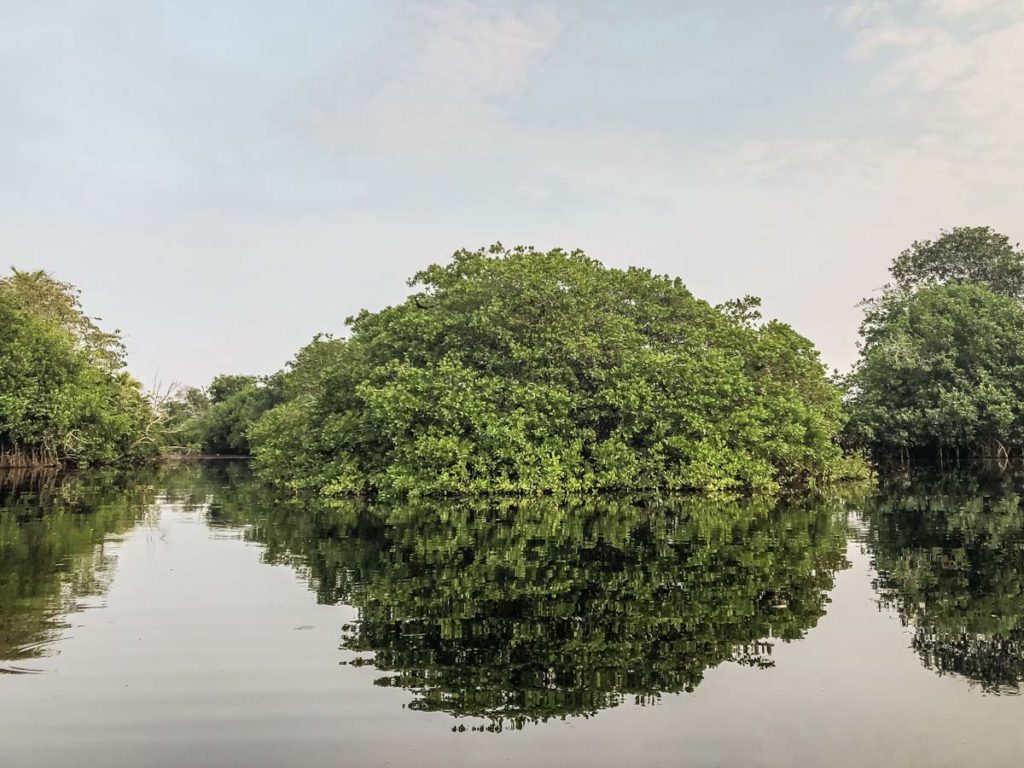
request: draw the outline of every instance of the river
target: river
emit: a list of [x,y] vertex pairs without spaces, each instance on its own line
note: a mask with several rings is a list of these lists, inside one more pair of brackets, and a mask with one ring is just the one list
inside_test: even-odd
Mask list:
[[811,502],[779,503],[640,497],[386,503],[349,500],[316,503],[285,497],[261,485],[243,464],[223,462],[129,473],[79,473],[0,480],[0,674],[0,762],[5,766],[631,766],[915,766],[1018,766],[1024,751],[1024,699],[1017,695],[1024,676],[1024,518],[1017,481],[945,478],[839,493]]

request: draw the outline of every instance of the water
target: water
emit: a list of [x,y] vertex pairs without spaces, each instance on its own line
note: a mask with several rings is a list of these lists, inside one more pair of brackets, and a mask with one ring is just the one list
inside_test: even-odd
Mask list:
[[0,673],[0,762],[5,766],[549,765],[564,766],[1018,765],[1024,752],[1024,699],[1017,695],[1024,673],[1024,519],[1015,484],[946,481],[786,506],[671,499],[534,500],[514,506],[456,503],[314,505],[277,497],[252,479],[242,465],[218,464],[124,475],[93,474],[0,481]]

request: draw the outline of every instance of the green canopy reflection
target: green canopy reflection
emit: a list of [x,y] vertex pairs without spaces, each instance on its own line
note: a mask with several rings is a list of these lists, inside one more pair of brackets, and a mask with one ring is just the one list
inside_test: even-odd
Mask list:
[[352,604],[359,609],[359,620],[344,629],[342,646],[357,654],[352,664],[372,664],[384,673],[377,684],[408,689],[414,695],[410,708],[483,718],[488,730],[571,716],[587,716],[628,699],[647,704],[667,692],[693,691],[708,669],[728,660],[758,668],[771,667],[774,642],[800,639],[824,614],[835,571],[845,567],[845,525],[828,505],[779,508],[753,503],[734,504],[673,498],[579,499],[532,498],[515,502],[424,502],[390,506],[343,501],[329,506],[232,498],[229,490],[213,500],[210,519],[225,524],[249,523],[248,537],[265,545],[267,561],[298,568],[322,602]]
[[49,473],[0,477],[0,674],[30,671],[21,665],[24,661],[45,655],[50,643],[58,638],[67,625],[63,617],[77,610],[83,598],[105,593],[113,571],[113,561],[103,546],[107,539],[128,531],[142,518],[155,499],[154,484],[138,474],[126,475],[107,472],[82,472],[64,477]]
[[912,646],[925,666],[941,675],[959,675],[988,693],[1017,694],[1024,679],[1024,517],[1020,496],[1012,483],[986,484],[976,479],[946,480],[938,483],[888,488],[878,495],[868,512],[870,540],[878,573],[877,587],[882,603],[896,609],[903,622],[913,629]]

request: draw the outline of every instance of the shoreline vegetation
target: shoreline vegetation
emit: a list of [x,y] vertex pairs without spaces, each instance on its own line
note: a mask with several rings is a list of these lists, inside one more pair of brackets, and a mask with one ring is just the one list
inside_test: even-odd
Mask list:
[[125,371],[125,349],[118,331],[107,332],[98,325],[99,319],[84,314],[77,289],[42,272],[13,271],[0,281],[0,461],[8,469],[55,466],[130,463],[156,457],[159,451],[161,414],[136,380]]
[[850,372],[829,376],[813,343],[783,322],[761,319],[758,299],[749,296],[714,306],[692,295],[679,279],[636,268],[610,269],[578,251],[502,247],[457,252],[447,264],[429,266],[411,279],[409,297],[398,305],[348,318],[345,338],[318,334],[283,370],[266,376],[220,375],[206,387],[147,393],[126,371],[122,337],[84,312],[77,289],[44,273],[13,271],[0,281],[0,472],[30,471],[66,466],[139,464],[165,458],[252,457],[260,477],[284,488],[321,495],[440,496],[582,494],[609,492],[688,492],[755,496],[813,492],[839,482],[912,466],[961,467],[984,461],[1004,470],[1024,457],[1024,251],[988,227],[965,227],[913,244],[892,262],[890,282],[864,304],[859,360]]
[[299,352],[284,380],[285,401],[257,420],[250,432],[258,471],[275,483],[329,495],[376,492],[386,495],[439,495],[575,493],[629,490],[764,493],[819,486],[836,478],[845,461],[834,437],[842,427],[842,392],[829,380],[812,344],[782,322],[761,322],[756,299],[749,297],[716,308],[692,295],[679,280],[637,269],[609,269],[581,253],[496,247],[456,253],[450,264],[428,267],[409,282],[414,292],[402,304],[350,318],[348,338],[319,338]]

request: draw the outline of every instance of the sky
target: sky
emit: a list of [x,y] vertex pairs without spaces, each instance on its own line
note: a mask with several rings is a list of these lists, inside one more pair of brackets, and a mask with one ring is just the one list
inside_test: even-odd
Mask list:
[[695,294],[714,303],[749,294],[762,296],[764,315],[786,321],[817,344],[827,365],[845,370],[857,357],[858,302],[886,281],[888,264],[905,246],[955,226],[988,225],[1024,241],[1024,0],[707,0],[418,1],[412,0],[0,0],[0,263],[0,268],[43,269],[81,288],[86,309],[125,334],[131,370],[148,386],[203,385],[216,373],[268,373],[281,368],[317,332],[343,333],[345,317],[403,300],[408,276],[462,248],[494,243],[582,249],[609,266],[637,265],[682,278]]

